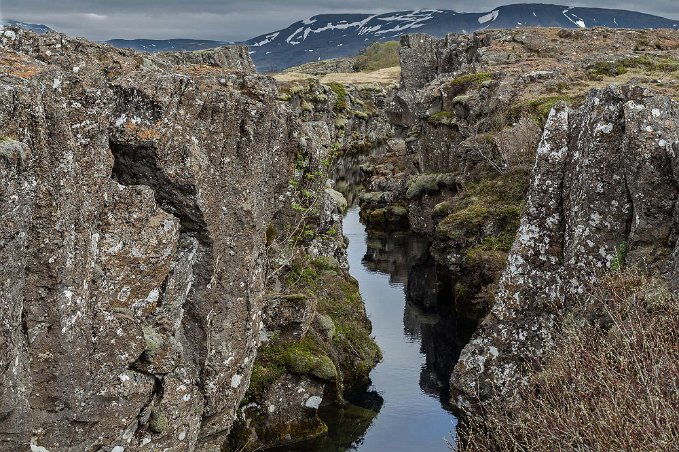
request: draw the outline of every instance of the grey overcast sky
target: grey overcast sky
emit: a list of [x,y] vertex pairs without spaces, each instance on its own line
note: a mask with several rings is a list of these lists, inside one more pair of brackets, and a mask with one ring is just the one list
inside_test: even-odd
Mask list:
[[461,12],[484,12],[502,4],[521,3],[548,3],[636,10],[679,20],[679,0],[571,0],[561,1],[499,0],[258,0],[0,0],[0,14],[2,18],[45,24],[70,35],[83,36],[93,40],[104,40],[112,38],[142,38],[161,39],[182,37],[236,41],[250,38],[267,32],[286,27],[297,20],[324,13],[371,13],[430,8],[451,9]]

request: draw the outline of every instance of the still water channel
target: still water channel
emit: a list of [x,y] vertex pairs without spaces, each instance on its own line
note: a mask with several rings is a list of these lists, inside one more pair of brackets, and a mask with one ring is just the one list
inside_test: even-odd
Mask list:
[[371,385],[345,397],[352,403],[341,409],[335,406],[322,407],[319,414],[329,428],[328,436],[290,450],[395,452],[406,451],[448,451],[457,420],[448,407],[448,378],[461,349],[471,333],[463,323],[458,324],[450,299],[451,289],[428,251],[429,245],[425,239],[408,232],[370,232],[359,222],[359,208],[351,207],[343,222],[344,233],[349,240],[348,253],[351,275],[357,279],[373,328],[373,333],[385,359],[370,373]]

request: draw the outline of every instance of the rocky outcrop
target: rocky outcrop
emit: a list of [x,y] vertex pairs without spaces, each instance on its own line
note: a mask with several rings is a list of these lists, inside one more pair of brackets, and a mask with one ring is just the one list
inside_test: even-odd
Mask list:
[[[460,407],[491,395],[493,386],[510,388],[521,376],[520,367],[543,357],[550,346],[553,322],[563,314],[572,291],[580,290],[600,272],[619,265],[624,253],[630,263],[650,265],[657,274],[672,275],[676,242],[676,184],[671,173],[673,121],[661,119],[675,108],[663,107],[668,100],[657,95],[675,95],[677,83],[663,74],[679,69],[679,34],[675,31],[592,30],[487,30],[472,37],[451,35],[440,41],[421,34],[401,39],[402,84],[387,106],[387,114],[406,149],[369,158],[360,165],[367,175],[360,201],[362,218],[370,228],[408,227],[433,239],[431,251],[437,262],[451,271],[452,300],[458,315],[480,322],[493,309],[473,342],[467,347],[451,383]],[[655,95],[641,93],[641,88],[612,89],[586,96],[592,86],[600,88],[631,79],[640,87],[652,83]],[[531,175],[536,150],[546,124],[545,137],[552,150],[567,147],[568,152],[538,156],[537,174]],[[636,207],[648,204],[649,225],[636,224]],[[547,121],[551,109],[561,102],[569,106],[561,109]],[[634,149],[647,149],[643,164]],[[648,129],[657,134],[655,144],[648,137]],[[598,181],[596,171],[604,171],[606,180]],[[548,204],[558,198],[558,210]],[[597,158],[582,157],[586,150]],[[594,98],[609,109],[595,105]]]
[[365,90],[337,84],[329,86],[307,81],[303,83],[283,84],[280,97],[303,119],[301,143],[294,174],[282,199],[286,206],[273,219],[268,229],[267,255],[271,265],[263,314],[262,343],[255,364],[249,389],[238,413],[238,422],[230,437],[231,450],[255,450],[261,448],[282,447],[326,434],[329,429],[317,415],[320,405],[345,405],[344,393],[365,382],[370,371],[381,358],[379,349],[371,337],[371,328],[356,282],[348,273],[341,214],[347,206],[347,200],[327,182],[336,153],[367,145],[389,133],[390,127],[372,102],[379,102],[384,92],[375,89]]
[[478,49],[489,44],[488,37],[483,34],[464,35],[450,34],[441,39],[425,34],[404,35],[401,39],[401,88],[406,90],[422,88],[441,74],[447,74],[471,67],[481,59]]
[[538,151],[526,208],[517,237],[510,254],[492,310],[462,354],[451,379],[455,403],[463,408],[475,402],[493,397],[509,397],[517,384],[521,384],[523,370],[548,356],[554,340],[555,326],[568,310],[570,303],[604,272],[627,266],[645,268],[676,286],[679,274],[679,212],[677,208],[679,197],[679,104],[667,97],[659,96],[642,87],[624,86],[591,91],[581,109],[571,109],[561,104],[551,111]]
[[300,144],[300,126],[289,108],[276,101],[277,90],[272,80],[255,74],[242,48],[193,54],[149,56],[53,34],[39,36],[15,28],[2,31],[0,95],[0,254],[1,266],[0,333],[0,443],[3,449],[33,447],[37,450],[136,450],[140,449],[215,450],[222,446],[247,387],[259,340],[266,270],[266,230],[276,212],[281,210],[280,194],[286,191]]
[[[489,30],[471,37],[450,35],[439,41],[421,34],[403,37],[401,50],[402,76],[401,85],[387,106],[387,114],[397,134],[405,139],[404,152],[390,152],[361,163],[366,170],[365,193],[360,197],[361,217],[372,228],[408,227],[433,239],[432,252],[438,262],[450,269],[453,277],[453,298],[460,314],[482,320],[491,305],[523,212],[535,152],[549,111],[560,100],[575,108],[583,103],[586,91],[594,85],[605,86],[625,74],[634,73],[640,82],[654,80],[654,88],[663,93],[675,93],[675,83],[662,75],[665,71],[679,69],[679,34],[671,31],[641,31],[592,29],[573,31],[522,29],[518,30]],[[657,42],[656,51],[649,53],[643,43]]]
[[235,45],[191,52],[162,52],[157,54],[158,57],[175,65],[201,65],[213,67],[217,67],[231,71],[255,73],[256,69],[248,53],[248,47],[240,45]]

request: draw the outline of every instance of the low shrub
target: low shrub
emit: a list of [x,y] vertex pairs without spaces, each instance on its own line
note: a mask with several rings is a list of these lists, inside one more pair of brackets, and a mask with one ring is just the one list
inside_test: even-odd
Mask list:
[[391,67],[400,66],[400,61],[399,52],[400,44],[396,41],[389,41],[385,42],[377,42],[364,49],[356,58],[354,64],[354,70],[364,72],[368,72]]
[[553,352],[546,362],[528,373],[526,386],[518,389],[512,396],[486,404],[479,414],[471,415],[458,430],[459,440],[458,450],[463,451],[514,450],[676,450],[679,438],[679,294],[668,290],[663,281],[645,275],[637,269],[609,273],[584,296],[577,300],[569,315],[565,316],[557,333]]

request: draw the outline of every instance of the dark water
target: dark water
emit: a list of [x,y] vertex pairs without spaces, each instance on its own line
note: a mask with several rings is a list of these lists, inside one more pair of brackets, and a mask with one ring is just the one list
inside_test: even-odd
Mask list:
[[370,374],[371,386],[344,396],[353,403],[343,409],[332,405],[321,407],[319,415],[329,427],[328,436],[291,450],[337,451],[447,451],[456,425],[456,419],[449,410],[448,377],[469,334],[457,321],[452,305],[452,289],[428,252],[429,244],[422,238],[408,232],[367,232],[359,221],[358,208],[350,208],[344,220],[344,232],[349,240],[348,254],[351,274],[358,280],[367,311],[373,325],[373,333],[384,354],[384,359]]

